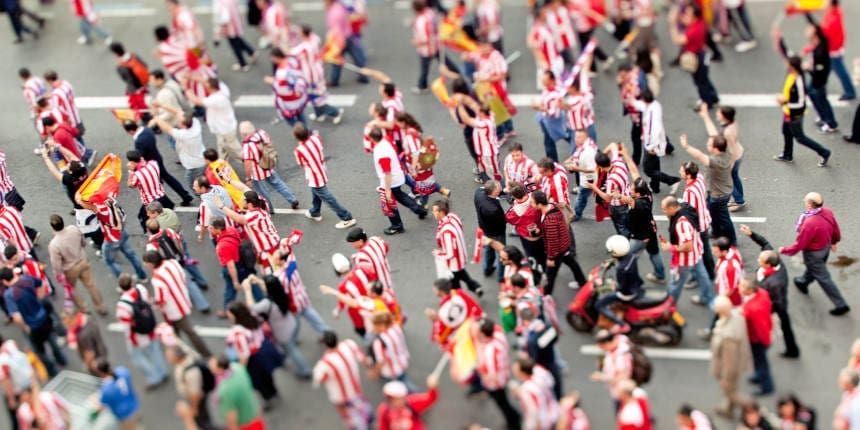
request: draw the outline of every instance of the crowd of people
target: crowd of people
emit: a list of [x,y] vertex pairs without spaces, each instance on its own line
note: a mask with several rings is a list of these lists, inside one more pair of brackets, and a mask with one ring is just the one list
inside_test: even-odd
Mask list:
[[[0,381],[13,429],[71,429],[69,406],[61,396],[39,388],[68,364],[67,351],[77,351],[85,371],[103,380],[91,403],[91,420],[107,409],[123,430],[148,427],[127,361],[146,379],[143,391],[157,393],[171,378],[179,394],[175,412],[185,429],[266,429],[265,414],[278,407],[280,398],[273,372],[289,364],[298,382],[321,386],[347,429],[421,429],[439,395],[440,367],[416,385],[404,324],[417,313],[399,305],[386,238],[367,233],[329,187],[324,135],[312,129],[310,122],[341,124],[345,111],[328,104],[328,88],[339,87],[342,67],[357,73],[359,82],[379,82],[379,96],[362,131],[364,148],[379,182],[375,194],[392,240],[408,232],[399,207],[436,222],[435,241],[426,250],[436,263],[433,290],[439,306],[423,311],[432,324],[431,340],[451,359],[451,378],[468,388],[468,397],[486,393],[498,407],[507,429],[591,429],[578,392],[565,388],[559,310],[553,295],[562,264],[572,272],[571,290],[604,280],[587,277],[580,263],[573,229],[587,222],[585,212],[591,200],[598,221],[610,220],[614,234],[605,241],[615,285],[595,302],[598,328],[593,340],[604,355],[590,379],[606,384],[618,429],[651,430],[653,418],[646,388],[653,366],[640,345],[642,331],[622,311],[646,299],[646,290],[666,290],[663,299],[678,304],[684,289],[696,289],[689,299],[713,322],[696,333],[710,343],[710,371],[724,399],[714,412],[745,429],[815,429],[816,411],[793,395],[779,397],[773,414],[741,392],[739,381],[748,374],[758,397],[776,393],[768,356],[777,315],[788,359],[800,358],[787,299],[790,281],[805,296],[816,281],[833,304],[830,314],[838,317],[851,311],[826,266],[842,239],[836,216],[817,191],[804,195],[794,243],[776,248],[747,225],[735,226],[730,214],[747,208],[740,168],[744,159],[738,111],[722,103],[710,76],[710,63],[723,61],[719,44],[734,39],[739,54],[756,49],[757,39],[743,1],[673,1],[666,5],[666,24],[677,53],[667,64],[689,73],[698,97],[694,107],[709,138],[698,144],[680,134],[674,146],[666,131],[660,93],[665,53],[655,34],[664,12],[651,1],[553,0],[532,3],[527,45],[534,57],[539,98],[533,103],[544,145],[524,145],[513,126],[518,110],[510,98],[499,1],[458,2],[449,10],[436,0],[413,0],[412,43],[419,59],[415,96],[434,91],[463,135],[477,188],[473,199],[479,232],[473,256],[468,250],[462,208],[454,209],[434,170],[439,154],[435,142],[406,107],[401,90],[386,73],[367,67],[362,38],[369,21],[364,1],[325,0],[325,40],[306,25],[295,25],[280,0],[251,0],[244,18],[237,0],[213,2],[213,45],[225,38],[236,58],[232,71],[246,73],[268,53],[276,119],[289,125],[295,144],[288,158],[263,127],[237,117],[229,88],[208,52],[207,39],[190,8],[178,0],[165,0],[171,24],[153,29],[159,69],[112,38],[89,0],[73,0],[73,15],[80,20],[80,44],[90,44],[95,32],[116,58],[116,71],[125,88],[129,109],[116,114],[133,145],[111,161],[127,169],[121,188],[135,189],[141,203],[136,218],[147,243],[137,250],[130,241],[131,224],[115,193],[95,199],[88,178],[102,168],[75,102],[74,86],[53,69],[39,76],[24,66],[19,71],[24,98],[41,144],[34,150],[69,198],[48,215],[24,212],[25,201],[8,173],[6,154],[0,151],[0,238],[4,246],[0,280],[2,311],[29,341],[27,346],[0,337]],[[803,133],[808,98],[818,115],[817,130],[826,137],[839,129],[826,93],[831,71],[843,86],[843,101],[856,97],[844,64],[845,29],[839,0],[826,0],[821,12],[789,9],[806,15],[808,45],[799,57],[785,44],[777,21],[770,32],[788,68],[784,85],[773,106],[783,109],[784,149],[774,160],[793,163],[793,141],[816,151],[824,168],[835,153]],[[302,231],[279,228],[272,217],[280,198],[295,212],[302,205],[276,169],[294,161],[302,170],[313,201],[301,214],[317,223],[323,221],[322,202],[331,209],[355,254],[330,258],[340,284],[318,288],[351,322],[355,336],[337,333],[316,310],[299,272]],[[600,103],[620,103],[631,123],[630,141],[598,144],[592,80],[615,69],[618,98],[601,95]],[[840,430],[860,427],[860,340],[837,380],[844,396],[833,415],[833,427]],[[207,291],[224,291],[213,313],[231,324],[223,348],[213,351],[192,323],[192,314],[213,312]],[[18,43],[39,33],[22,22],[23,16],[45,23],[14,0],[3,1]],[[711,429],[713,421],[706,412],[684,402],[675,416],[678,429]],[[200,262],[189,253],[190,238],[214,252],[221,267],[220,283],[204,277]],[[112,314],[123,330],[127,352],[108,351],[97,321]],[[311,364],[298,344],[300,317],[318,333],[325,352]],[[93,274],[89,252],[105,262],[120,298],[112,304]],[[375,407],[366,398],[362,375],[383,381],[383,402]],[[40,216],[48,219],[53,235],[46,247],[38,246],[41,233],[24,224]],[[761,248],[754,267],[747,267],[738,248],[739,236]],[[158,146],[162,139],[178,156],[182,179],[172,175]],[[791,280],[783,258],[801,253],[805,271]],[[661,159],[674,153],[684,159],[677,174],[662,171]],[[605,28],[619,44],[609,55],[593,33]],[[245,22],[261,33],[260,50],[246,41]],[[193,224],[178,217],[175,206],[198,207]],[[655,199],[670,225],[659,232],[654,216]],[[653,270],[640,277],[638,259],[644,250]],[[498,299],[498,315],[490,315],[485,295]],[[471,362],[456,353],[466,343],[474,350]],[[480,261],[484,280],[469,271],[472,260]],[[442,77],[430,85],[434,59]],[[214,137],[214,143],[205,141],[202,121]]]

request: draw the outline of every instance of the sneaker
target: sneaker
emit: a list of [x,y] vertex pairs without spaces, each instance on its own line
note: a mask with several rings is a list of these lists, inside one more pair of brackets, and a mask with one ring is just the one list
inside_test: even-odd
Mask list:
[[291,209],[293,209],[294,210],[299,208],[299,202],[300,201],[296,200],[290,203]]
[[305,210],[304,216],[307,218],[315,221],[318,222],[322,221],[322,217],[321,215],[313,216],[309,210],[307,210],[306,212]]
[[77,43],[81,45],[88,45],[90,42],[88,38],[84,36],[79,36],[81,37],[77,38]]
[[348,220],[343,220],[337,223],[335,226],[336,229],[345,229],[355,225],[358,222],[353,218],[352,218]]
[[843,135],[842,137],[843,141],[847,142],[848,143],[858,143],[858,140],[860,140],[860,139],[855,139],[852,135]]
[[113,43],[113,39],[111,36],[107,36],[109,37],[105,38],[104,43],[105,46],[109,46]]
[[34,155],[39,156],[41,156],[41,146],[33,149],[33,151]]
[[389,227],[382,231],[386,235],[394,235],[402,233],[406,230],[402,228],[397,229],[392,227]]
[[741,53],[746,52],[753,49],[757,46],[757,42],[754,40],[750,40],[752,41],[743,41],[735,45],[735,48],[736,52]]
[[704,306],[705,304],[699,295],[692,295],[690,299],[691,303],[696,304],[694,305]]
[[659,278],[653,273],[649,273],[645,276],[647,281],[659,284],[665,284],[666,282],[665,276],[664,278]]
[[729,211],[732,212],[736,212],[746,208],[747,203],[739,203],[741,204],[736,204],[729,206]]
[[614,65],[615,61],[614,57],[608,57],[607,60],[602,63],[600,67],[602,71],[606,73],[610,72],[613,65]]
[[572,281],[568,283],[568,287],[571,289],[577,289],[580,287],[579,283],[575,281]]
[[698,287],[698,282],[694,279],[690,279],[685,283],[683,287],[686,289],[694,289]]
[[249,64],[244,65],[246,66],[241,67],[240,71],[244,73],[246,73],[250,71],[251,69],[251,65]]
[[817,167],[826,167],[830,157],[829,153],[827,156],[823,157],[822,156],[820,160],[817,164]]
[[474,182],[475,182],[479,184],[484,184],[484,180],[481,177],[477,176],[473,178]]
[[838,132],[838,128],[833,128],[826,124],[822,124],[819,128],[819,133],[822,134],[832,134]]
[[853,100],[857,97],[853,95],[844,95],[844,94],[838,98],[841,101],[848,101]]
[[825,124],[824,123],[820,117],[816,117],[814,124],[817,126],[815,127],[820,127]]
[[776,155],[772,157],[776,161],[788,163],[792,163],[794,161],[790,158],[787,158],[782,155]]
[[338,110],[338,114],[332,119],[332,124],[337,125],[342,121],[345,110],[343,108],[339,108]]
[[240,71],[242,67],[240,64],[236,63],[234,63],[233,65],[232,63],[231,69],[234,71]]
[[479,297],[477,298],[481,298],[484,294],[483,288],[479,286],[478,288],[474,290],[474,293]]
[[846,314],[851,311],[850,310],[850,306],[844,305],[830,310],[829,313],[834,316],[840,316]]
[[258,57],[257,51],[254,51],[250,56],[248,60],[248,64],[250,65],[252,64],[256,64]]
[[307,116],[310,121],[317,121],[319,118],[321,123],[322,122],[324,121],[324,117],[321,119],[317,116],[315,112],[310,112]]
[[472,170],[472,173],[475,175],[479,175],[481,173],[478,167],[474,167]]

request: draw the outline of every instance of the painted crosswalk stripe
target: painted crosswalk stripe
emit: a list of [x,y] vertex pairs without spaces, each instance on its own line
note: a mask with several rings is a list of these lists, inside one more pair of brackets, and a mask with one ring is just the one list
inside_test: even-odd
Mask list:
[[108,96],[104,97],[75,97],[76,104],[79,109],[107,109],[128,108],[128,101],[127,97],[119,97]]
[[[767,108],[778,109],[776,98],[779,94],[765,94],[720,94],[720,104],[737,108]],[[509,94],[509,98],[514,105],[518,107],[527,107],[540,100],[540,94]],[[832,107],[837,108],[843,108],[850,107],[849,101],[840,101],[838,95],[830,95],[828,98]]]
[[[673,359],[684,360],[707,361],[711,360],[711,355],[710,350],[704,349],[663,348],[653,348],[647,347],[643,349],[647,356],[654,359]],[[599,356],[604,355],[604,352],[594,345],[584,345],[580,347],[580,354],[591,356]]]
[[[270,108],[274,106],[274,97],[270,94],[264,95],[242,95],[237,98],[234,103],[234,107],[265,107]],[[329,95],[327,100],[328,104],[337,107],[350,107],[356,104],[357,95],[351,94],[349,95]]]
[[[203,337],[220,338],[226,338],[232,329],[225,327],[216,327],[195,325],[194,328],[198,335]],[[125,333],[125,328],[122,323],[114,322],[108,325],[108,331],[118,333]]]
[[[293,215],[298,214],[303,214],[308,211],[305,209],[297,209],[281,208],[277,208],[273,211],[277,214]],[[197,213],[200,209],[197,207],[183,207],[179,206],[174,208],[174,212],[183,213]]]

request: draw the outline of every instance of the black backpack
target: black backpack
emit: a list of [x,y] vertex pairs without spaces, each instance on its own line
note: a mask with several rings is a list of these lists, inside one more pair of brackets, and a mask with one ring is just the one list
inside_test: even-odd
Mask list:
[[162,231],[157,240],[158,250],[163,259],[172,259],[177,261],[180,265],[185,266],[185,259],[181,243],[174,238],[168,235],[166,231]]
[[202,382],[202,389],[203,393],[208,393],[214,390],[216,384],[216,380],[215,376],[205,362],[197,360],[190,365],[184,368],[182,376],[184,381],[186,372],[193,368],[197,368],[200,370]]
[[132,332],[139,334],[150,334],[154,331],[157,324],[154,312],[152,306],[147,302],[141,299],[141,292],[135,287],[136,291],[138,291],[138,296],[134,301],[122,300],[124,302],[129,304],[132,309]]
[[240,245],[239,250],[239,263],[243,268],[252,273],[256,271],[257,256],[252,243],[248,240],[244,240]]
[[631,344],[630,348],[630,352],[632,359],[632,372],[631,377],[639,387],[649,382],[652,374],[652,362],[645,354],[643,349],[638,344]]

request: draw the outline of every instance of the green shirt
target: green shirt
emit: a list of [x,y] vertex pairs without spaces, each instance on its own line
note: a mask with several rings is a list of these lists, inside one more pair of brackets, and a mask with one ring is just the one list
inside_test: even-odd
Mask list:
[[220,382],[217,389],[219,404],[219,413],[222,420],[225,420],[228,413],[232,411],[237,411],[237,424],[241,426],[248,424],[258,417],[260,410],[256,396],[253,389],[250,377],[245,367],[238,363],[232,363],[230,367],[231,374],[225,379]]
[[164,210],[161,214],[157,216],[156,220],[158,221],[160,227],[165,228],[169,228],[173,230],[178,233],[181,231],[181,223],[177,215],[173,210],[164,207]]

